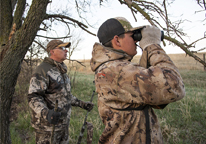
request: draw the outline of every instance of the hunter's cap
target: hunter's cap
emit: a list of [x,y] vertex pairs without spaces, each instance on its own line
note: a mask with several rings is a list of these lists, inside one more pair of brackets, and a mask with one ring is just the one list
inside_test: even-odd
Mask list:
[[97,37],[99,38],[100,43],[104,44],[103,45],[111,40],[112,40],[115,35],[119,35],[118,36],[127,32],[136,30],[142,28],[142,25],[141,27],[137,27],[133,28],[128,20],[123,17],[115,17],[117,18],[112,18],[105,21],[100,27],[97,33]]
[[57,47],[70,47],[71,43],[71,42],[62,43],[64,42],[60,40],[53,40],[51,41],[47,44],[47,51],[49,54],[50,50],[51,50]]

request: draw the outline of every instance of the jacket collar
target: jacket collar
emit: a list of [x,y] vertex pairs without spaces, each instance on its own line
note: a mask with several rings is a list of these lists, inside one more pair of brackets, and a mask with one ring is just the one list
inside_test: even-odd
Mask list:
[[110,47],[106,47],[102,45],[99,43],[95,43],[93,47],[92,56],[92,58],[90,62],[91,67],[92,71],[96,71],[97,68],[104,63],[110,61],[123,59],[121,60],[128,60],[128,61],[132,59],[132,57],[130,56],[122,50],[118,50]]
[[44,60],[44,62],[48,63],[58,68],[61,73],[63,74],[67,72],[67,68],[65,64],[63,63],[64,62],[60,63],[48,57],[47,56]]

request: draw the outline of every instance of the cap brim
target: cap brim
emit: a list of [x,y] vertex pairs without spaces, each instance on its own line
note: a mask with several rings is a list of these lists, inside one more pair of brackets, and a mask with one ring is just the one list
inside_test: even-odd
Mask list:
[[144,26],[141,26],[130,29],[129,31],[133,31],[144,28],[145,26],[146,28],[145,24]]
[[72,42],[66,42],[68,43],[63,43],[57,46],[58,47],[70,47],[71,43]]

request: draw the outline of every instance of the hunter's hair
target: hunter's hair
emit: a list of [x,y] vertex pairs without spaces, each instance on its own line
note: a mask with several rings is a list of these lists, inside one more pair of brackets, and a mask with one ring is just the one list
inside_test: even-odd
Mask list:
[[[113,48],[112,42],[110,42],[113,40],[109,40],[111,41],[105,43],[106,44],[102,44],[106,47],[110,47]],[[123,38],[126,36],[123,34],[122,34],[117,37]]]

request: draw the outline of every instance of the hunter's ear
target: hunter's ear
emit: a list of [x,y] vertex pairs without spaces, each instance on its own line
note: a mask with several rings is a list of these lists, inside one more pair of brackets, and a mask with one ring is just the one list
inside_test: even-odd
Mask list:
[[54,49],[50,50],[50,55],[53,55],[54,54],[54,50],[52,50]]
[[120,44],[119,38],[116,34],[112,40],[113,47],[121,47],[121,42]]

